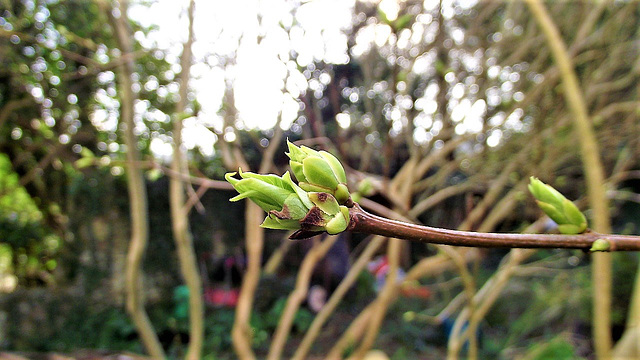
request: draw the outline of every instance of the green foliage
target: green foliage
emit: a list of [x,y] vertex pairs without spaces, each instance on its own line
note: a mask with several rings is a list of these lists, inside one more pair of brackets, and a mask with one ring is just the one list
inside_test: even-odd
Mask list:
[[[276,329],[284,311],[288,297],[279,297],[265,316],[264,328],[272,331]],[[308,329],[313,319],[313,316],[310,311],[305,308],[299,308],[294,317],[294,323],[293,321],[294,330],[300,333]]]
[[358,276],[355,287],[356,291],[356,298],[360,300],[365,300],[373,298],[375,295],[375,276],[368,271],[362,271]]
[[205,332],[206,334],[203,354],[208,354],[213,357],[217,354],[228,352],[232,349],[232,343],[231,332],[234,321],[234,309],[219,309],[214,311],[211,315],[207,316],[205,323]]
[[61,245],[60,238],[48,232],[42,223],[42,214],[37,207],[36,202],[19,183],[18,175],[11,168],[11,164],[6,155],[0,153],[0,275],[6,274],[16,276],[19,283],[34,283],[50,281],[50,273],[54,271],[58,264],[58,256]]
[[564,360],[573,360],[584,359],[584,358],[577,356],[573,345],[562,336],[558,336],[548,341],[536,343],[530,347],[525,357],[525,358],[533,360],[543,360],[547,359]]
[[19,176],[13,170],[9,158],[4,154],[0,154],[0,218],[5,219],[13,219],[19,223],[36,222],[42,220],[42,215],[35,202],[27,192],[19,183]]
[[180,285],[175,288],[173,295],[173,300],[175,304],[173,315],[177,320],[184,321],[188,319],[189,313],[189,288],[185,285]]

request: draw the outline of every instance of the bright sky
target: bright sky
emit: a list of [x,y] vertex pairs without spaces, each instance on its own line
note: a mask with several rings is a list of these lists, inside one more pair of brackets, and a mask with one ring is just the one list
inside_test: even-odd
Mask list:
[[[348,62],[346,29],[350,29],[356,0],[322,0],[300,1],[270,0],[196,0],[194,58],[190,86],[202,107],[198,117],[186,118],[183,136],[187,148],[199,147],[205,155],[211,155],[217,137],[210,127],[232,142],[234,135],[224,129],[220,111],[227,83],[233,84],[235,103],[238,113],[237,128],[257,128],[265,130],[272,128],[280,115],[285,129],[298,117],[300,105],[297,99],[303,91],[316,91],[331,80],[329,74],[317,80],[309,80],[298,70],[317,60],[337,64]],[[466,77],[462,84],[452,71],[444,76],[450,87],[449,106],[457,134],[480,133],[488,105],[493,107],[509,97],[520,102],[522,94],[512,91],[522,69],[501,68],[489,60],[483,65],[484,53],[479,50],[471,53],[460,51],[455,55],[469,73],[487,70],[488,77],[501,79],[502,87],[491,87],[484,96],[478,94],[474,76]],[[159,0],[150,5],[132,5],[128,16],[144,25],[157,25],[159,29],[146,37],[140,32],[135,37],[146,47],[166,50],[168,62],[177,64],[187,33],[186,8],[189,0]],[[356,42],[351,55],[357,57],[376,47],[385,47],[392,41],[400,49],[410,51],[418,45],[434,41],[437,25],[427,12],[418,16],[411,28],[402,30],[396,39],[390,40],[391,28],[387,25],[374,22],[361,28],[355,37]],[[407,109],[414,107],[420,112],[413,121],[415,125],[414,140],[418,143],[428,143],[442,128],[442,121],[436,117],[438,87],[431,82],[422,97],[413,102],[410,97],[396,102],[385,115],[397,133],[407,124]],[[522,109],[509,114],[499,113],[488,121],[495,129],[488,132],[487,146],[497,146],[504,134],[500,128],[517,131],[523,130]],[[435,52],[430,51],[417,57],[410,70],[417,74],[434,73]],[[151,149],[159,158],[170,159],[172,151],[169,136],[159,136],[152,140]],[[452,18],[455,12],[471,8],[476,1],[455,2],[446,0],[441,4],[444,18]],[[382,0],[379,6],[391,20],[397,16],[398,0]],[[453,26],[449,31],[454,43],[461,44],[465,37],[464,29]],[[348,127],[354,120],[351,114],[344,112],[335,117],[341,127]],[[389,90],[387,81],[379,81],[369,91],[381,94]],[[353,87],[349,98],[353,103],[366,94]],[[438,0],[425,0],[424,9],[434,9]],[[156,113],[144,116],[160,119],[167,115]],[[517,27],[505,23],[505,28],[515,32]],[[139,112],[145,112],[146,105],[140,103]],[[291,57],[291,51],[298,53],[295,62]],[[180,65],[173,65],[177,74]],[[158,86],[146,83],[142,86]]]
[[[282,113],[282,127],[287,129],[297,117],[300,106],[296,99],[307,87],[307,80],[298,69],[316,60],[323,60],[330,63],[347,63],[347,39],[342,30],[350,26],[354,0],[325,0],[300,3],[280,0],[240,0],[236,1],[196,0],[195,22],[194,64],[191,71],[192,79],[190,84],[203,108],[197,119],[192,118],[185,121],[184,137],[188,148],[199,146],[205,154],[212,154],[216,135],[205,127],[210,126],[221,132],[222,121],[218,113],[222,103],[226,82],[233,82],[235,101],[240,120],[239,125],[248,128],[271,129]],[[187,39],[186,0],[174,1],[156,1],[152,6],[138,5],[131,6],[129,16],[143,25],[158,25],[159,29],[147,38],[138,33],[136,37],[145,46],[168,50],[168,62],[177,63],[182,50],[182,43]],[[157,139],[152,142],[152,150],[163,158],[171,155],[171,148],[168,142]],[[298,55],[297,62],[290,58],[290,50],[295,50]],[[221,58],[236,62],[225,66],[219,62]]]

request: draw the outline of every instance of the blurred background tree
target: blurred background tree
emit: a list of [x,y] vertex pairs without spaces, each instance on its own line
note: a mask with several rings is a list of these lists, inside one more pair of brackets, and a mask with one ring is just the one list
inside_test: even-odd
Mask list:
[[[344,234],[331,246],[283,241],[285,234],[255,227],[257,212],[240,203],[227,203],[232,193],[219,189],[223,173],[238,169],[282,173],[286,170],[285,138],[334,153],[346,164],[351,190],[366,178],[373,188],[362,201],[363,206],[388,216],[441,227],[483,231],[556,231],[525,192],[529,175],[536,175],[576,201],[590,216],[583,165],[561,74],[541,29],[525,2],[408,1],[263,2],[230,4],[195,0],[193,53],[186,82],[180,79],[182,44],[188,43],[188,2],[133,1],[122,15],[118,2],[21,0],[0,0],[0,336],[0,348],[25,351],[69,351],[82,347],[145,352],[125,312],[125,266],[130,227],[122,114],[125,101],[117,67],[132,62],[133,130],[148,194],[149,243],[143,260],[143,288],[149,315],[167,356],[182,357],[187,351],[189,322],[180,313],[173,289],[183,283],[171,225],[169,182],[180,178],[198,268],[206,291],[228,287],[241,293],[237,309],[207,306],[202,356],[229,358],[275,355],[363,354],[372,346],[397,358],[479,352],[479,357],[584,358],[592,354],[590,255],[571,251],[518,251],[447,249],[390,241],[385,253],[384,240]],[[600,150],[614,233],[640,234],[640,175],[639,48],[640,11],[635,1],[587,2],[551,2],[543,4],[559,31],[573,65]],[[611,329],[614,342],[640,326],[640,303],[637,254],[613,254]],[[323,283],[338,306],[313,318],[306,306],[307,287]],[[363,267],[375,255],[387,255],[390,277],[377,295]],[[126,19],[131,29],[132,51],[123,51],[108,17]],[[177,121],[182,123],[181,136],[186,163],[170,169]],[[429,288],[428,299],[396,296],[414,280]],[[467,325],[481,327],[482,337],[466,343],[462,336]],[[212,270],[221,259],[232,259],[229,272]],[[335,271],[335,262],[347,258],[345,271]],[[246,272],[244,285],[235,274]]]

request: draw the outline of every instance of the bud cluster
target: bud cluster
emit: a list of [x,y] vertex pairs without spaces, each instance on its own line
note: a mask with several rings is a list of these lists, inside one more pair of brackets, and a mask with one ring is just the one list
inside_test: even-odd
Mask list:
[[229,201],[237,201],[248,198],[258,205],[268,214],[261,226],[266,228],[288,230],[297,230],[291,238],[303,238],[324,231],[330,234],[336,234],[345,231],[349,223],[349,210],[343,205],[351,199],[346,184],[346,174],[340,162],[332,155],[323,151],[318,151],[305,147],[298,147],[288,142],[291,168],[299,184],[294,183],[288,171],[281,176],[271,174],[265,175],[239,171],[240,179],[235,178],[236,173],[226,173],[225,178],[240,193]]

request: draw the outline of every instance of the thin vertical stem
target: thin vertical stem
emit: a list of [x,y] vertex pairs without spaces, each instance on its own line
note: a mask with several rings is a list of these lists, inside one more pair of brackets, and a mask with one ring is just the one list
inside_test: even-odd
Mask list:
[[[599,156],[599,149],[579,83],[565,45],[558,30],[546,9],[540,0],[527,0],[530,9],[545,35],[555,61],[559,67],[564,87],[564,95],[573,117],[586,177],[587,190],[590,206],[593,210],[593,228],[598,232],[609,233],[611,228],[608,205],[604,187],[604,172]],[[610,324],[611,290],[611,254],[597,253],[593,255],[592,279],[594,291],[594,322],[593,331],[596,356],[600,359],[610,359],[612,343]]]
[[[189,291],[189,342],[185,359],[192,360],[200,359],[204,335],[204,307],[202,297],[202,287],[191,233],[189,228],[188,211],[185,205],[185,181],[179,177],[171,177],[169,189],[173,237],[176,244],[181,273]],[[186,157],[182,145],[182,121],[187,107],[188,87],[192,57],[191,47],[194,40],[193,20],[194,16],[194,0],[190,0],[188,9],[189,27],[189,36],[183,47],[183,51],[180,59],[181,65],[179,100],[176,106],[173,134],[174,150],[171,168],[174,173],[182,174],[188,176]]]
[[[121,110],[120,122],[123,124],[124,140],[127,149],[126,153],[127,183],[129,193],[131,224],[131,239],[127,255],[125,274],[125,283],[127,299],[126,306],[143,344],[149,354],[155,359],[165,359],[165,354],[151,323],[144,308],[141,273],[142,269],[142,258],[148,242],[148,220],[147,195],[142,170],[136,165],[141,157],[137,148],[137,140],[134,133],[134,112],[135,94],[132,90],[132,78],[134,66],[134,59],[130,58],[119,66],[119,74]],[[131,42],[132,37],[127,18],[127,0],[121,0],[118,10],[119,16],[114,16],[113,7],[107,6],[105,2],[100,3],[110,18],[116,37],[118,45],[123,55],[132,53],[133,49]]]

